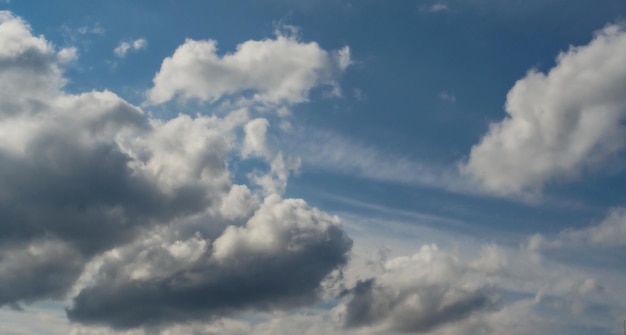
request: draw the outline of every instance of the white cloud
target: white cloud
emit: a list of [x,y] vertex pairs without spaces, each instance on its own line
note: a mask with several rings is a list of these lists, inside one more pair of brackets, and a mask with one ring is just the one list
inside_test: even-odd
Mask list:
[[262,188],[265,195],[278,194],[284,193],[286,186],[287,179],[290,173],[295,172],[300,168],[301,160],[296,156],[285,156],[282,152],[272,149],[267,142],[267,133],[269,125],[268,119],[258,118],[247,123],[244,127],[244,132],[245,136],[241,150],[241,154],[244,158],[252,156],[262,157],[270,166],[270,170],[266,173],[261,173],[257,171],[249,174],[249,179]]
[[297,172],[301,164],[301,158],[286,156],[280,152],[272,156],[274,157],[269,161],[270,165],[270,171],[264,174],[258,172],[249,174],[249,179],[262,188],[265,195],[278,194],[284,193],[286,189],[288,175],[293,172]]
[[272,150],[267,145],[266,141],[267,129],[269,126],[267,119],[262,118],[258,118],[247,123],[244,128],[245,134],[244,144],[242,150],[242,154],[245,158],[250,155],[257,155],[271,158],[273,154]]
[[611,210],[606,218],[601,222],[582,229],[568,229],[561,232],[554,238],[550,239],[538,234],[531,237],[528,243],[529,250],[535,250],[559,248],[587,247],[591,246],[602,247],[622,247],[626,246],[626,208],[616,208]]
[[319,85],[336,85],[335,79],[350,63],[349,47],[342,48],[335,58],[314,42],[305,43],[298,41],[295,37],[278,34],[276,38],[257,41],[248,41],[238,45],[235,52],[219,56],[217,52],[217,43],[212,40],[197,41],[188,39],[174,54],[163,61],[161,68],[154,78],[154,87],[148,91],[148,101],[153,104],[164,103],[178,96],[184,99],[194,98],[199,100],[213,102],[225,96],[241,93],[245,94],[250,92],[254,101],[267,104],[298,103],[306,101],[310,90]]
[[72,62],[78,59],[78,52],[76,48],[75,47],[71,47],[69,48],[65,48],[60,50],[57,55],[58,61],[61,64],[67,64]]
[[[264,118],[251,120],[247,109],[228,109],[217,115],[178,115],[165,120],[152,117],[109,91],[94,91],[76,94],[64,91],[63,65],[76,57],[73,49],[58,50],[41,36],[34,36],[27,23],[7,12],[0,13],[0,111],[0,254],[0,306],[14,306],[49,299],[64,299],[70,292],[73,303],[67,314],[72,321],[128,328],[186,320],[212,319],[222,315],[235,315],[245,310],[282,310],[317,302],[321,283],[328,274],[346,263],[351,244],[338,223],[338,219],[306,204],[304,200],[282,199],[289,174],[299,166],[299,160],[272,149],[265,139],[269,124]],[[229,162],[241,158],[246,151],[263,157],[268,174],[253,174],[246,184],[258,183],[264,188],[263,201],[245,185],[234,185]],[[137,304],[137,311],[148,308],[154,312],[150,315],[113,312],[108,306]],[[189,296],[197,297],[199,293],[206,295],[201,305],[189,304]],[[239,298],[224,294],[224,289],[241,294]],[[156,289],[162,285],[173,285],[174,291]],[[139,49],[144,44],[140,40],[128,48]],[[148,297],[156,293],[157,303]],[[303,49],[317,46],[313,42]]]
[[460,177],[455,169],[439,164],[421,161],[363,144],[339,134],[309,129],[299,129],[298,131],[294,131],[292,137],[283,142],[289,147],[289,152],[296,153],[302,157],[304,169],[321,169],[336,173],[346,174],[351,176],[379,181],[440,188],[456,192],[467,193],[476,193],[477,189],[472,189],[467,182]]
[[257,197],[253,195],[248,187],[244,185],[234,185],[229,192],[224,198],[220,209],[221,215],[230,220],[243,219],[250,215],[252,211],[259,207],[259,201]]
[[[267,254],[284,254],[305,249],[309,243],[320,243],[327,239],[329,230],[333,225],[339,225],[339,218],[331,216],[316,209],[309,209],[304,201],[295,199],[283,200],[275,195],[266,198],[263,204],[244,227],[229,226],[220,237],[215,240],[213,257],[220,263],[237,261],[249,258],[253,256],[262,258]],[[244,254],[249,256],[242,257]]]
[[[583,331],[570,331],[570,329],[611,328],[610,323],[602,323],[603,316],[594,313],[599,309],[621,314],[625,307],[626,295],[623,288],[626,281],[623,269],[617,268],[603,271],[596,268],[588,268],[569,263],[563,263],[516,245],[507,246],[490,244],[482,246],[483,241],[494,235],[477,232],[470,235],[448,230],[430,229],[421,224],[427,219],[405,217],[400,223],[388,215],[378,218],[358,208],[353,215],[341,213],[341,218],[355,242],[352,259],[344,274],[346,287],[353,287],[357,280],[377,279],[388,273],[390,286],[397,286],[391,278],[398,278],[385,268],[385,264],[393,259],[407,259],[406,255],[416,254],[416,245],[428,245],[434,241],[439,245],[438,251],[456,261],[462,269],[455,280],[461,285],[483,280],[489,284],[500,298],[495,308],[488,308],[460,322],[452,322],[425,333],[430,335],[485,334],[502,334],[507,327],[513,334],[547,334],[552,333],[587,334]],[[385,334],[390,332],[379,331],[383,323],[354,332],[360,334]],[[415,278],[419,277],[420,270],[411,270],[412,266],[407,266],[407,273],[415,273]],[[576,251],[584,253],[589,249],[580,245]],[[378,247],[383,249],[383,254],[372,255]],[[412,284],[419,285],[420,281],[416,280]]]
[[[582,274],[539,262],[528,264],[527,254],[523,251],[508,250],[491,245],[485,247],[478,257],[473,259],[464,251],[443,251],[435,245],[425,245],[410,256],[383,257],[368,260],[368,271],[357,270],[362,274],[344,301],[331,311],[337,316],[337,321],[347,327],[332,334],[397,334],[401,333],[439,335],[453,335],[464,334],[479,335],[508,333],[521,335],[559,333],[564,333],[567,327],[581,327],[591,321],[574,314],[571,309],[560,310],[554,305],[557,301],[559,306],[575,303],[582,308],[591,301],[598,298],[603,299],[606,295],[597,296],[602,287],[594,280],[586,277]],[[355,278],[353,265],[346,272],[347,278]]]
[[341,49],[337,51],[337,63],[342,71],[345,71],[353,62],[351,58],[351,54],[349,46],[346,46]]
[[76,32],[81,35],[93,34],[94,35],[104,35],[106,31],[101,25],[97,24],[96,24],[92,26],[83,26],[77,29]]
[[56,53],[52,45],[42,37],[32,35],[30,26],[19,18],[13,16],[10,12],[0,11],[0,43],[2,47],[0,51],[0,115],[12,114],[26,106],[44,102],[56,94],[66,82],[61,75],[61,64],[50,62],[50,58],[67,59],[68,52]]
[[147,40],[143,38],[135,40],[131,42],[121,42],[114,50],[114,54],[119,58],[124,58],[128,52],[136,52],[146,48],[148,44]]
[[405,332],[410,333],[426,333],[444,325],[468,318],[475,313],[491,306],[495,301],[491,294],[491,289],[486,277],[475,279],[463,278],[468,270],[465,265],[452,255],[439,251],[436,245],[425,245],[415,254],[409,257],[400,257],[388,260],[385,264],[383,272],[372,280],[359,282],[352,291],[352,297],[345,307],[344,322],[348,328],[369,328],[371,333]]
[[105,35],[106,31],[99,23],[94,23],[96,24],[82,26],[77,28],[66,25],[62,25],[60,29],[59,29],[63,37],[65,43],[67,43],[80,46],[80,51],[86,51],[90,49],[92,45],[94,37],[101,37]]
[[449,8],[448,4],[444,3],[439,3],[439,2],[431,5],[422,7],[421,10],[423,12],[435,13],[447,11],[449,10]]
[[527,192],[539,192],[547,182],[577,178],[589,170],[603,166],[615,155],[623,150],[626,143],[626,133],[621,121],[626,115],[626,67],[622,66],[626,55],[626,34],[620,26],[611,25],[598,32],[588,45],[571,48],[558,56],[556,66],[546,74],[532,70],[511,89],[507,97],[506,107],[507,117],[501,122],[492,123],[480,143],[473,146],[468,160],[461,165],[461,172],[478,181],[489,191],[503,195]]

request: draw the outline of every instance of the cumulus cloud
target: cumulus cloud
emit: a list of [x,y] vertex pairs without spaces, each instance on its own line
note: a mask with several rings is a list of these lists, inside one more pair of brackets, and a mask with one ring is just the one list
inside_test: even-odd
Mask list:
[[[487,245],[480,248],[473,244],[464,246],[454,239],[454,250],[445,250],[434,245],[424,245],[412,256],[389,256],[397,253],[393,239],[391,254],[363,258],[361,240],[356,238],[355,251],[351,264],[344,274],[346,289],[344,298],[331,312],[343,329],[330,333],[367,335],[382,334],[477,335],[500,334],[553,334],[557,333],[586,334],[591,324],[604,330],[611,325],[599,325],[588,315],[580,311],[606,310],[619,311],[622,307],[623,296],[621,289],[624,277],[620,270],[612,274],[617,276],[611,284],[597,278],[597,272],[552,262],[524,249]],[[407,243],[413,240],[407,237]]]
[[104,259],[93,284],[80,291],[68,312],[69,319],[83,323],[98,323],[121,329],[142,326],[148,326],[228,315],[242,309],[265,310],[293,308],[316,301],[321,281],[339,266],[345,265],[351,242],[338,226],[338,219],[306,205],[305,201],[290,199],[284,200],[275,195],[269,197],[243,226],[230,225],[213,241],[198,234],[185,240],[177,240],[156,234],[150,239],[140,239],[134,244],[110,252]]
[[556,66],[547,73],[532,70],[511,89],[507,97],[506,107],[507,117],[501,122],[492,123],[480,142],[472,147],[468,160],[461,167],[461,171],[481,183],[489,191],[503,195],[527,192],[539,192],[546,183],[579,177],[587,171],[603,166],[612,157],[623,150],[626,143],[622,121],[626,114],[626,69],[622,64],[626,54],[626,33],[621,26],[611,25],[598,32],[588,45],[573,47],[558,56]]
[[148,44],[147,40],[143,38],[139,38],[131,42],[121,42],[113,51],[115,55],[119,58],[124,58],[128,52],[136,52],[146,48]]
[[3,47],[0,51],[0,115],[16,113],[25,105],[35,106],[55,94],[64,83],[64,79],[60,76],[61,68],[53,59],[64,53],[56,53],[51,45],[42,37],[32,36],[30,27],[22,20],[5,11],[0,11],[0,37]]
[[[166,120],[153,118],[109,91],[70,94],[64,91],[63,64],[77,55],[70,49],[58,50],[42,37],[34,36],[26,22],[7,12],[0,12],[0,151],[0,306],[16,306],[45,299],[63,299],[69,291],[74,301],[67,311],[68,318],[79,323],[96,323],[108,327],[126,328],[234,314],[247,310],[287,309],[317,301],[321,283],[327,275],[345,265],[351,242],[341,228],[337,218],[309,206],[302,200],[281,198],[288,176],[298,161],[269,148],[264,136],[270,123],[251,118],[248,109],[235,109],[221,115],[179,115]],[[228,162],[235,156],[242,157],[244,152],[263,156],[270,167],[270,175],[253,175],[267,185],[262,195],[254,193],[245,184],[233,184]]]
[[383,271],[378,277],[358,282],[349,294],[351,298],[345,307],[344,324],[347,328],[368,328],[373,333],[427,333],[440,326],[469,318],[472,314],[494,306],[495,300],[490,285],[481,278],[473,281],[465,274],[471,269],[455,257],[439,250],[435,245],[426,245],[421,248],[419,252],[409,257],[397,257],[386,262]]
[[[63,94],[62,64],[68,52],[64,50],[57,51],[44,38],[33,36],[28,25],[8,12],[0,12],[0,43],[4,46],[0,55],[0,143],[1,176],[0,207],[0,248],[6,253],[21,252],[21,257],[0,257],[0,268],[6,271],[1,275],[0,305],[60,296],[80,273],[81,265],[85,258],[131,236],[134,228],[150,222],[153,214],[145,208],[152,205],[169,207],[167,198],[154,192],[153,187],[128,167],[128,158],[116,146],[115,138],[134,131],[140,134],[147,129],[140,110],[126,103],[110,92],[93,92],[76,95]],[[21,274],[20,279],[10,273]]]
[[248,41],[238,45],[236,51],[220,56],[217,52],[217,42],[213,40],[198,41],[189,39],[175,51],[173,55],[164,60],[159,71],[153,79],[154,85],[148,92],[149,102],[155,104],[164,103],[178,96],[184,99],[195,99],[212,102],[224,96],[239,93],[250,93],[252,100],[265,104],[296,103],[307,101],[310,89],[320,85],[336,85],[335,78],[350,65],[350,54],[348,46],[334,53],[324,50],[315,42],[300,42],[296,37],[278,33],[276,38],[257,41]]

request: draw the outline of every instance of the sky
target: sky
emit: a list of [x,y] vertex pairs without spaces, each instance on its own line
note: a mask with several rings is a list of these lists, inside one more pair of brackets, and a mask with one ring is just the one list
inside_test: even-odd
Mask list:
[[431,335],[622,334],[626,312],[626,143],[626,2],[622,0],[441,0],[378,0],[84,1],[0,0],[0,334],[102,335],[315,334],[335,335],[426,334]]

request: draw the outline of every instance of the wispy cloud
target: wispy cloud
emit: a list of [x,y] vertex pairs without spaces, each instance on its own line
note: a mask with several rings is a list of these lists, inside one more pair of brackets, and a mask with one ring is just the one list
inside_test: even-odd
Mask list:
[[72,42],[80,41],[85,42],[86,38],[88,41],[90,35],[95,36],[102,36],[106,33],[106,29],[98,23],[94,23],[96,24],[83,26],[76,28],[71,28],[67,25],[63,25],[60,30],[64,38]]
[[103,35],[106,31],[103,27],[98,24],[96,24],[92,26],[85,26],[81,27],[76,30],[78,34],[83,35],[89,34],[98,35]]
[[425,6],[424,5],[421,9],[422,12],[434,13],[448,11],[449,9],[449,5],[445,3],[438,3],[440,2]]
[[605,219],[598,224],[593,225],[580,229],[568,229],[561,231],[555,238],[549,238],[539,234],[532,236],[529,240],[528,249],[535,250],[585,247],[608,248],[626,247],[626,208],[616,208],[611,210]]
[[475,193],[476,191],[458,174],[455,164],[440,164],[422,161],[404,156],[383,151],[374,147],[363,144],[336,133],[308,129],[295,132],[290,136],[294,137],[287,142],[291,151],[299,153],[303,160],[303,168],[321,169],[336,173],[346,174],[367,179],[410,185],[418,185],[459,192]]
[[114,54],[119,58],[124,58],[128,52],[135,52],[146,48],[148,44],[147,40],[143,38],[135,40],[131,42],[121,42],[114,50]]
[[439,99],[442,101],[450,103],[455,103],[456,101],[456,97],[454,93],[450,93],[445,91],[441,91],[439,95]]

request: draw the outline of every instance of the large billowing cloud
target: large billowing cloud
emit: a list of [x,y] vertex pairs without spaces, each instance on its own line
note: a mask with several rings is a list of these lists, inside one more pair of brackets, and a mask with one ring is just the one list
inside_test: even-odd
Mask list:
[[149,239],[112,251],[105,256],[94,283],[81,291],[68,311],[71,320],[86,323],[99,323],[118,328],[129,328],[144,325],[156,325],[198,319],[207,319],[241,310],[271,310],[302,306],[316,301],[322,280],[337,267],[346,263],[351,242],[337,226],[337,219],[307,206],[303,200],[284,200],[275,195],[269,197],[243,226],[230,226],[213,242],[199,233],[182,241],[176,233],[160,235],[156,234]]
[[[252,120],[247,109],[234,110],[221,116],[179,115],[167,120],[154,119],[109,91],[72,94],[64,92],[63,65],[77,56],[74,49],[58,50],[42,37],[34,36],[27,23],[7,12],[0,12],[0,197],[0,307],[49,299],[64,299],[69,291],[74,301],[67,314],[74,321],[122,328],[214,317],[249,310],[287,309],[316,301],[324,277],[345,265],[351,246],[337,219],[307,205],[303,200],[281,198],[289,173],[299,162],[267,147],[264,139],[269,121]],[[274,41],[244,42],[237,57],[250,56],[250,46],[267,52],[262,64],[283,73],[270,81],[274,86],[261,88],[258,94],[291,102],[301,102],[312,87],[329,81],[331,56],[314,43],[305,44],[283,36]],[[256,173],[249,186],[233,184],[228,162],[235,157],[243,159],[249,155],[262,155],[271,166],[269,174]],[[201,49],[202,42],[186,42],[173,57],[174,61],[194,43]],[[280,57],[284,51],[310,57],[293,61]],[[211,92],[210,99],[234,92],[231,87]],[[158,79],[179,70],[168,66],[166,60]],[[228,83],[233,73],[210,79],[212,83]],[[262,192],[253,187],[257,181],[263,188]],[[196,75],[198,81],[209,79]],[[245,128],[248,138],[241,138]]]
[[319,85],[336,85],[335,79],[350,63],[349,47],[333,53],[323,50],[316,42],[304,43],[299,41],[294,37],[278,33],[276,38],[257,41],[248,41],[239,45],[235,52],[219,56],[217,52],[217,42],[212,40],[195,41],[189,39],[177,49],[173,56],[166,58],[154,80],[154,86],[148,93],[149,102],[156,104],[166,102],[177,96],[187,99],[194,98],[206,101],[214,101],[224,96],[247,92],[252,93],[252,100],[263,103],[275,104],[280,103],[296,103],[306,101],[310,90]]
[[626,54],[626,33],[621,26],[611,25],[598,32],[588,45],[571,48],[558,56],[556,66],[546,74],[532,70],[512,88],[508,95],[506,105],[507,118],[500,122],[491,124],[488,133],[472,149],[468,160],[461,168],[462,172],[476,179],[488,190],[498,194],[513,194],[523,192],[539,192],[547,182],[576,178],[590,169],[596,169],[604,164],[612,157],[623,150],[626,142],[623,120],[626,115],[626,69],[623,65]]

